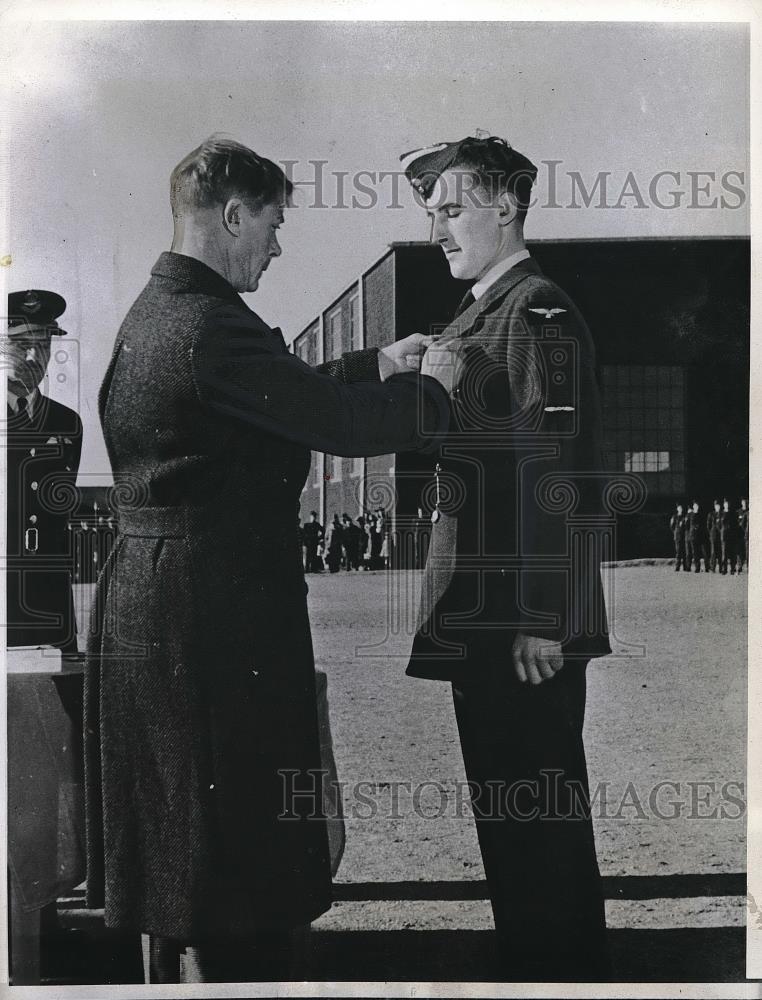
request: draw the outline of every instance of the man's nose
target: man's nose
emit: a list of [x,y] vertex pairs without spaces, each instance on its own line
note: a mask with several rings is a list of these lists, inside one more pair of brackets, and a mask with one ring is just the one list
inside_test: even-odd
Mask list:
[[446,220],[440,218],[434,217],[432,221],[431,240],[432,243],[445,244],[448,238],[448,234],[446,226]]
[[270,256],[274,257],[278,257],[282,254],[282,249],[278,243],[277,239],[274,239],[272,245],[270,252]]

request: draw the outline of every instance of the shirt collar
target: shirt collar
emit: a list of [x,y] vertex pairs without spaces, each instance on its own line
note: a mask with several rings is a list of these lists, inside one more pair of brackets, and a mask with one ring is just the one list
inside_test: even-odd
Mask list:
[[480,298],[495,281],[510,269],[520,262],[530,257],[530,253],[527,249],[523,249],[499,261],[489,269],[485,275],[471,287],[471,292],[475,300]]
[[[27,413],[30,419],[36,407],[39,394],[39,390],[35,388],[31,393],[26,396],[27,402]],[[14,414],[18,414],[18,402],[21,397],[16,395],[8,387],[7,392],[7,402]]]

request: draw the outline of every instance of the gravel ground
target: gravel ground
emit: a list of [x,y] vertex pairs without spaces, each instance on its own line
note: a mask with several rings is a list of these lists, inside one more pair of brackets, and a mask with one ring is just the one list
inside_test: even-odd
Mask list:
[[[615,654],[590,664],[586,739],[591,785],[601,792],[594,808],[599,859],[603,875],[640,888],[606,904],[610,927],[637,928],[736,927],[744,921],[744,897],[729,889],[722,876],[745,871],[744,804],[746,717],[746,577],[676,573],[668,566],[636,566],[604,569]],[[332,727],[339,779],[346,784],[347,846],[337,878],[339,886],[362,882],[460,882],[484,878],[473,822],[458,785],[465,780],[448,684],[405,677],[404,673],[417,603],[418,573],[329,573],[307,577],[316,662],[327,673]],[[314,926],[327,930],[454,929],[482,930],[492,925],[487,901],[461,898],[445,887],[442,897],[379,902],[341,901]],[[672,876],[701,876],[704,890],[683,892]]]
[[[746,578],[681,574],[657,561],[604,569],[615,654],[590,664],[586,731],[591,787],[599,790],[594,812],[615,979],[621,982],[738,982],[744,979],[745,864],[744,807],[746,712]],[[490,910],[473,822],[460,784],[465,780],[448,684],[407,678],[404,673],[416,614],[418,573],[311,575],[309,600],[317,665],[328,674],[330,708],[339,779],[345,784],[347,846],[335,883],[335,904],[314,926],[311,978],[331,982],[350,980],[489,982],[497,977]],[[90,950],[66,951],[78,969],[60,982],[93,982]],[[82,616],[89,605],[91,587],[76,588]]]

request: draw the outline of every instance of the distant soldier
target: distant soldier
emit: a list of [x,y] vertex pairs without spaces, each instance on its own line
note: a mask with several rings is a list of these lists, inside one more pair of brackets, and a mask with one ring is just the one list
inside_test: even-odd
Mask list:
[[305,551],[305,571],[309,573],[323,571],[322,559],[318,557],[318,548],[323,541],[325,534],[323,526],[319,522],[317,512],[313,510],[310,514],[310,521],[305,524],[303,530],[303,536]]
[[686,536],[687,520],[682,504],[676,504],[676,513],[671,516],[670,523],[670,529],[673,537],[675,549],[675,571],[682,569],[685,571],[690,571],[690,566],[686,558]]
[[358,566],[364,570],[368,569],[366,555],[369,546],[369,538],[365,528],[365,518],[361,515],[356,520],[356,527],[358,550]]
[[712,572],[717,572],[717,567],[721,562],[720,516],[722,512],[722,508],[719,500],[714,500],[713,509],[708,515],[706,524],[710,550],[710,567]]
[[749,517],[748,503],[745,497],[740,500],[741,506],[736,512],[738,527],[737,566],[739,574],[742,570],[745,563],[748,567]]
[[707,546],[707,538],[704,520],[700,512],[700,505],[694,500],[687,516],[686,533],[686,546],[688,567],[694,567],[695,572],[701,572],[701,561],[703,558],[705,571],[709,572],[709,558]]
[[343,529],[337,514],[334,514],[333,519],[328,531],[326,550],[326,560],[330,573],[336,573],[340,569],[342,554],[342,543]]
[[729,501],[724,498],[722,510],[719,517],[721,556],[721,573],[735,575],[736,559],[738,526],[737,517],[730,509]]
[[360,569],[360,553],[363,539],[361,538],[362,532],[358,525],[354,523],[350,516],[346,512],[342,518],[342,540],[345,556],[345,568],[349,571]]
[[376,536],[380,540],[378,544],[378,568],[385,569],[388,567],[389,546],[389,536],[387,526],[385,513],[383,508],[377,508],[376,513],[377,517],[376,524]]

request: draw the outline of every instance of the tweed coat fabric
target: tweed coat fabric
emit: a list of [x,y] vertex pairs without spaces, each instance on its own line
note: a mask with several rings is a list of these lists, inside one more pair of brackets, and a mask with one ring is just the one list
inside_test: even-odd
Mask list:
[[[82,422],[74,410],[40,393],[37,397],[31,418],[21,418],[8,411],[7,434],[7,644],[13,646],[46,644],[59,647],[65,652],[76,652],[76,624],[72,594],[73,554],[68,522],[77,504],[76,482],[82,446]],[[30,528],[36,534],[26,535]]]
[[600,569],[600,544],[611,517],[604,505],[608,481],[603,469],[601,414],[592,337],[574,302],[528,258],[513,267],[457,316],[424,358],[421,370],[437,378],[450,395],[452,411],[451,429],[439,453],[440,514],[433,526],[423,582],[419,623],[407,672],[414,676],[463,681],[495,654],[508,656],[516,631],[561,642],[566,655],[584,661],[610,652]]
[[297,524],[300,494],[309,469],[311,448],[347,455],[376,454],[426,445],[418,430],[420,406],[440,431],[447,418],[447,400],[437,383],[410,374],[378,382],[378,368],[365,357],[335,369],[377,379],[350,384],[310,368],[287,351],[280,331],[267,328],[220,275],[190,257],[163,253],[120,330],[98,403],[120,503],[118,541],[98,583],[87,668],[85,709],[89,904],[105,906],[106,924],[192,943],[212,937],[246,935],[261,927],[288,927],[309,922],[331,906],[329,855],[319,778],[320,756],[313,658]]

